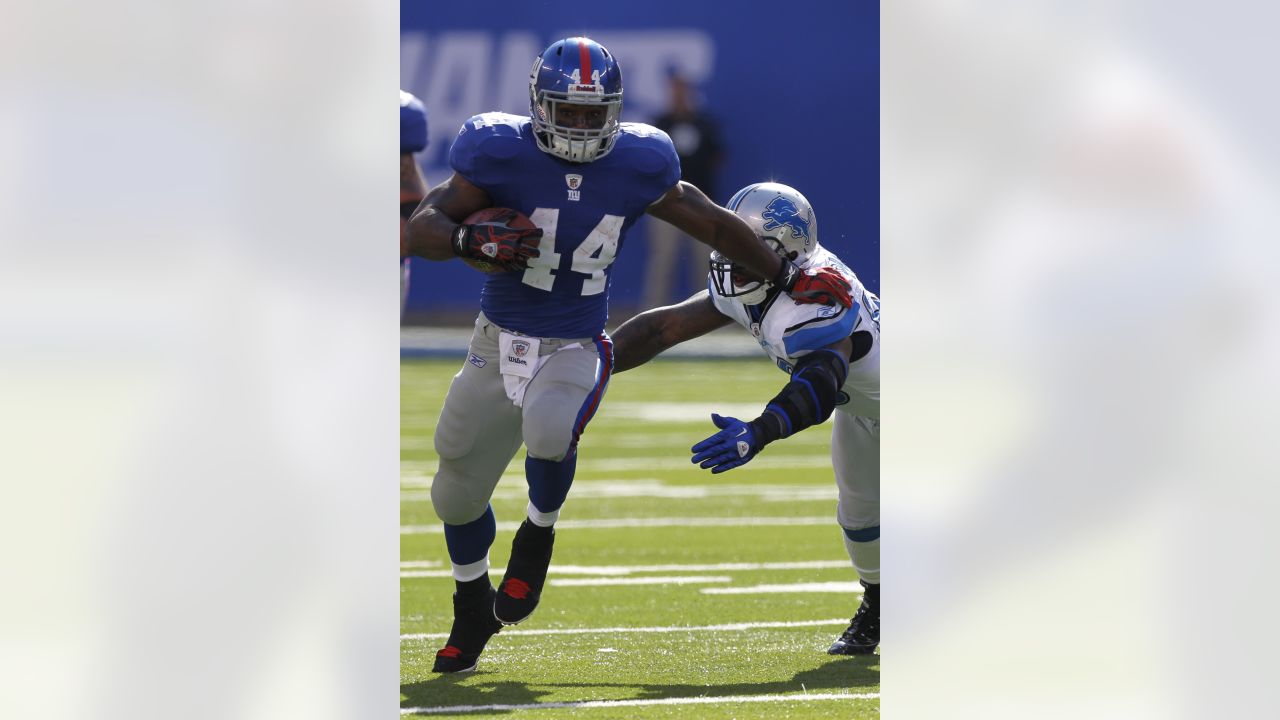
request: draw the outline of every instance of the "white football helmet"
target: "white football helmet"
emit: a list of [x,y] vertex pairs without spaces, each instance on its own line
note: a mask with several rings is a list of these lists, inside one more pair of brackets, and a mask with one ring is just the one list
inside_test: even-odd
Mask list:
[[[796,252],[795,263],[802,268],[818,249],[816,216],[810,204],[802,194],[793,188],[779,183],[767,182],[753,184],[740,189],[725,206],[743,219],[764,242],[785,258]],[[760,304],[766,297],[771,283],[752,279],[740,268],[718,252],[712,251],[710,259],[710,272],[714,291],[725,297],[730,297],[746,305]]]

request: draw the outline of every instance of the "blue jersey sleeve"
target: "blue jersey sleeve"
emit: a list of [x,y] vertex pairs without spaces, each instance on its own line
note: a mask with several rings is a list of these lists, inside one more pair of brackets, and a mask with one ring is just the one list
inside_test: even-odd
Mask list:
[[421,101],[411,94],[401,91],[400,122],[401,154],[421,152],[427,145],[428,141],[428,124],[426,111]]
[[465,122],[449,151],[449,161],[452,169],[478,187],[488,190],[509,181],[511,174],[510,164],[520,154],[523,144],[518,118],[500,113],[488,113],[471,117]]
[[657,179],[657,183],[663,194],[676,184],[681,178],[682,170],[677,153],[672,142],[667,134],[659,130],[653,144],[655,169],[653,173]]
[[638,123],[624,123],[622,135],[615,150],[623,164],[630,168],[638,184],[637,191],[642,194],[645,207],[656,201],[680,180],[681,168],[678,156],[671,140],[666,133],[654,127]]

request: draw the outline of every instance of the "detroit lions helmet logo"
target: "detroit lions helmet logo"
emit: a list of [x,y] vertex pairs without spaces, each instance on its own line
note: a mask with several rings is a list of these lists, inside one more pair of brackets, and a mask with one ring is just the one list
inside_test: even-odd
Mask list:
[[790,227],[795,236],[809,240],[809,221],[801,216],[796,204],[786,197],[778,196],[771,201],[762,214],[765,230],[771,230],[781,227]]

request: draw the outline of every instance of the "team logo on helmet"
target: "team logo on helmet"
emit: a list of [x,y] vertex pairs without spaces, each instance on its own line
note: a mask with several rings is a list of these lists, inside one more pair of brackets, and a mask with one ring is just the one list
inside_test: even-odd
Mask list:
[[795,203],[783,196],[777,196],[769,203],[762,215],[765,222],[763,227],[766,231],[785,226],[791,228],[794,235],[807,241],[809,237],[809,221],[802,217]]

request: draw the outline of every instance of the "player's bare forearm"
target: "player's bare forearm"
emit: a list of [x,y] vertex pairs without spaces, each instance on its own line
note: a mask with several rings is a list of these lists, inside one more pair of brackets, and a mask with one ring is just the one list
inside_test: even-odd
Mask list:
[[783,260],[751,231],[751,227],[734,213],[714,203],[694,185],[681,181],[660,200],[647,210],[650,214],[675,226],[692,237],[713,248],[760,279],[771,280],[778,276]]
[[614,372],[622,372],[642,365],[669,348],[712,331],[727,324],[730,320],[715,309],[707,291],[702,291],[679,304],[651,309],[636,316],[623,323],[612,335],[615,361]]
[[430,190],[409,221],[407,250],[408,254],[439,261],[455,258],[451,241],[453,231],[461,221],[476,211],[490,206],[491,202],[487,193],[455,173],[448,179]]

